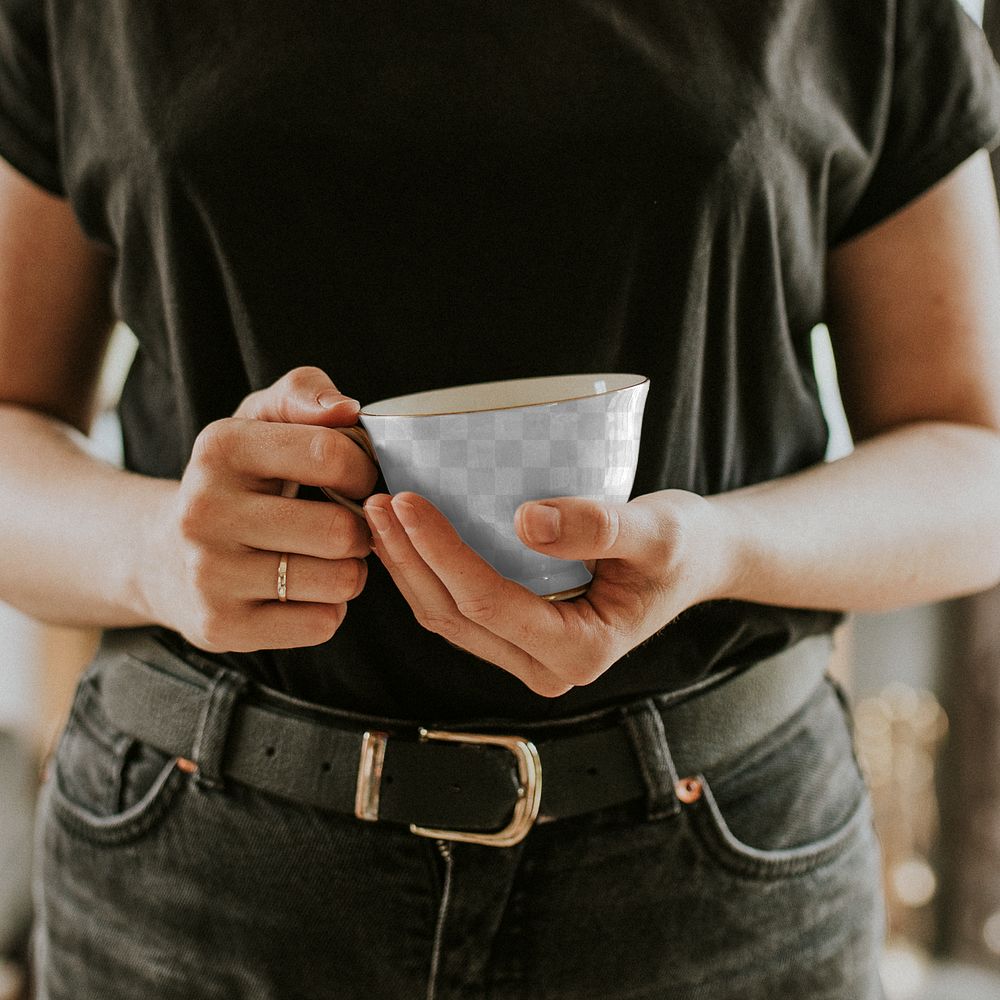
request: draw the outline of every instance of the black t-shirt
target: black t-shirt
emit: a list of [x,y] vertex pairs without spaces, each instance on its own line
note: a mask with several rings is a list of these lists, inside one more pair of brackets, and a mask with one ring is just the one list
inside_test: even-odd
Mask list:
[[[1000,82],[980,32],[952,0],[720,0],[711,4],[634,0],[345,0],[278,5],[260,0],[153,1],[0,0],[0,154],[39,185],[68,197],[86,232],[115,253],[114,303],[141,343],[121,404],[128,467],[154,476],[180,477],[199,430],[296,365],[316,364],[362,403],[429,388],[514,377],[595,371],[641,372],[651,378],[634,496],[673,487],[711,494],[787,474],[822,460],[828,436],[811,364],[810,330],[823,319],[826,250],[899,209],[1000,133]],[[482,716],[547,717],[688,685],[833,627],[837,614],[723,601],[696,606],[625,657],[596,682],[552,701],[531,694],[518,680],[422,629],[375,556],[367,583],[335,637],[323,647],[228,657],[255,678],[304,698],[351,709],[445,722]]]

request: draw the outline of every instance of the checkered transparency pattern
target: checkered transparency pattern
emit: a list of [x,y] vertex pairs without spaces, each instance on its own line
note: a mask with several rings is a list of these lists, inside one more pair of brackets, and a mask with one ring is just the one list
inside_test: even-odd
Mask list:
[[525,547],[514,533],[513,520],[517,507],[525,501],[564,496],[582,497],[612,502],[628,501],[637,464],[642,415],[649,382],[629,388],[580,399],[498,410],[422,416],[361,416],[361,422],[371,437],[390,492],[413,491],[427,498],[450,520],[464,541],[503,575],[542,595],[553,593],[586,583],[591,576],[581,562],[553,559]]

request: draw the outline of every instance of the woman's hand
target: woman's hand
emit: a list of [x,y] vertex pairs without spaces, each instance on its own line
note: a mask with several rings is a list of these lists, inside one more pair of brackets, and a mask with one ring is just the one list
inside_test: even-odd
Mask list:
[[[425,628],[516,675],[537,693],[554,696],[593,679],[692,604],[719,597],[778,606],[830,610],[881,611],[955,597],[1000,585],[1000,258],[1000,217],[988,155],[982,151],[905,208],[831,252],[827,282],[829,323],[845,407],[858,445],[849,456],[765,482],[704,498],[675,490],[653,493],[616,507],[565,498],[521,506],[516,519],[517,534],[532,549],[561,557],[598,560],[587,596],[553,604],[502,578],[468,548],[432,504],[412,493],[370,498],[365,508],[374,532],[382,515],[386,527],[375,549]],[[560,513],[560,539],[548,544],[531,540],[546,507]]]
[[550,602],[502,576],[465,544],[448,521],[428,500],[414,493],[372,496],[364,505],[375,539],[372,546],[424,628],[519,677],[535,693],[554,698],[577,686],[592,683],[625,654],[658,631],[689,606],[724,593],[735,563],[720,519],[709,502],[692,493],[670,490],[635,498],[627,504],[603,504],[585,499],[561,498],[523,504],[514,515],[518,538],[532,549],[556,557],[587,561],[594,577],[586,594],[572,601]]
[[[327,375],[315,368],[297,368],[269,387],[248,396],[231,417],[206,426],[195,442],[191,459],[178,487],[167,495],[157,523],[143,590],[151,619],[175,629],[196,646],[211,652],[300,647],[325,642],[336,632],[346,615],[346,602],[360,594],[366,581],[370,536],[363,520],[340,505],[297,499],[281,493],[286,483],[328,486],[354,499],[368,495],[377,480],[377,470],[365,454],[345,436],[329,428],[355,424],[359,403],[342,395]],[[287,553],[287,603],[278,603],[277,568],[283,553]]]

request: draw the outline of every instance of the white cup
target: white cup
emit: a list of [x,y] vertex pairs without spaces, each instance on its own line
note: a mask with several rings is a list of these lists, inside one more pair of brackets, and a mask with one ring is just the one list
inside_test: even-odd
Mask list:
[[[567,599],[583,593],[593,577],[582,562],[546,556],[524,546],[513,529],[514,512],[525,501],[570,496],[621,504],[629,499],[637,465],[642,418],[650,381],[643,375],[607,373],[526,378],[451,387],[382,400],[362,407],[359,417],[362,427],[338,428],[367,450],[380,467],[390,493],[412,491],[428,499],[447,517],[464,541],[500,573],[547,599]],[[327,495],[361,514],[361,507],[328,489]]]

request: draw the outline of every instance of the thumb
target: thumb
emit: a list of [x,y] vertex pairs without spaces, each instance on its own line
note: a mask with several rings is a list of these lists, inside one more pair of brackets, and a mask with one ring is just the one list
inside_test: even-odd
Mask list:
[[604,558],[635,560],[649,557],[651,548],[659,533],[656,519],[649,505],[630,503],[608,503],[582,498],[565,497],[524,503],[515,512],[515,528],[520,538],[531,548],[559,558],[586,560]]
[[234,413],[235,417],[268,421],[328,426],[343,426],[355,424],[361,404],[356,400],[344,395],[325,372],[315,367],[301,367],[292,370],[271,385],[248,395]]

